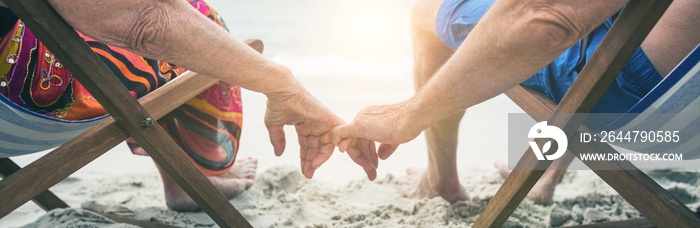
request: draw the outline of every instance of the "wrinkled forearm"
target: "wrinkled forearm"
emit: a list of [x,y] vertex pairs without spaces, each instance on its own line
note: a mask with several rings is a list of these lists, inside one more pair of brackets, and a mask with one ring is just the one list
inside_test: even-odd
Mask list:
[[156,0],[152,1],[134,0],[114,0],[104,1],[82,0],[49,0],[63,18],[77,30],[99,41],[129,50],[144,57],[166,61],[199,73],[205,74],[250,90],[267,94],[288,93],[301,87],[286,67],[273,62],[235,38],[223,29],[182,0]]
[[582,38],[623,6],[627,0],[599,1],[592,3],[587,1],[511,0],[501,0],[496,2],[472,31],[453,56],[415,96],[406,102],[406,116],[413,120],[405,122],[411,122],[424,129],[433,123],[465,109],[494,97],[517,85],[551,62],[559,55]]

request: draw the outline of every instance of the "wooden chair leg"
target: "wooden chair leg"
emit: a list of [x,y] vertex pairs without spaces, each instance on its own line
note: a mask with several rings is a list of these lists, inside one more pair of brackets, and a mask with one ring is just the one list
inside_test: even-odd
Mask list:
[[[108,118],[87,131],[11,175],[0,181],[0,195],[11,195],[0,204],[0,217],[4,216],[45,190],[51,187],[129,137],[118,125],[113,118]],[[203,91],[215,83],[214,79],[189,72],[182,75],[168,85],[153,92],[140,100],[145,108],[153,113],[155,118],[159,118],[186,102],[189,98]],[[259,41],[249,41],[248,44],[254,44],[261,48]],[[187,90],[181,89],[184,87],[192,88]],[[46,170],[53,170],[47,173]]]
[[[0,217],[3,217],[32,198],[65,178],[129,137],[112,118],[109,118],[29,165],[0,181],[0,195],[12,195],[13,197],[4,199],[0,207]],[[143,105],[156,119],[161,117],[183,104],[191,97],[195,96],[216,83],[215,79],[189,72],[180,76],[162,88],[155,91],[140,100]],[[261,42],[257,40],[250,40],[245,42],[260,52],[263,47]],[[47,173],[46,170],[53,170]]]
[[[655,223],[668,225],[673,224],[678,227],[689,224],[700,227],[700,219],[690,209],[686,207],[653,180],[628,161],[599,161],[595,162],[584,161],[595,173],[650,220]],[[537,92],[519,86],[506,93],[515,103],[524,108],[527,113],[552,113],[555,106],[553,102]],[[582,144],[575,140],[570,145],[568,152],[573,153],[578,157],[583,153],[618,153],[613,148],[606,144]],[[577,133],[591,133],[587,128],[581,127]],[[545,121],[542,116],[533,115],[536,121]]]
[[223,227],[248,227],[252,226],[243,217],[198,169],[182,150],[155,121],[144,108],[138,103],[110,70],[72,28],[60,16],[46,0],[6,0],[5,2],[13,11],[62,62],[83,85],[112,116],[122,129],[137,141],[151,156],[154,161],[208,214],[219,225]]
[[[55,195],[50,191],[47,190],[34,197],[33,201],[39,206],[46,211],[48,211],[59,208],[68,208],[69,206],[63,201]],[[145,221],[128,218],[110,214],[105,214],[96,212],[92,212],[108,218],[116,222],[122,223],[126,223],[142,227],[149,228],[174,228],[174,226],[165,225],[165,224],[151,222],[149,221]],[[4,178],[9,176],[18,171],[21,170],[21,167],[8,158],[0,158],[0,177]]]
[[[595,173],[652,222],[658,225],[666,227],[700,227],[700,218],[688,208],[652,179],[643,172],[637,169],[633,164],[628,161],[584,161],[585,164],[592,169]],[[580,154],[602,153],[606,154],[611,153],[619,153],[609,145],[600,143],[591,143],[587,144],[575,142],[570,145],[570,151],[580,158]],[[586,129],[582,129],[582,133],[592,133]]]
[[[561,129],[569,136],[573,135],[585,119],[569,113],[588,113],[600,99],[609,86],[614,80],[632,54],[638,47],[670,4],[670,0],[660,0],[658,1],[631,1],[627,5],[588,63],[555,110],[548,123]],[[498,227],[502,225],[524,198],[551,163],[551,161],[538,161],[530,148],[523,156],[502,186],[486,207],[484,211],[475,223],[474,227]]]
[[[36,204],[46,211],[52,210],[58,208],[68,208],[68,205],[49,190],[45,190],[34,197],[33,200]],[[9,158],[0,158],[0,176],[5,178],[20,170],[21,168]],[[17,191],[22,191],[22,189],[17,189]]]

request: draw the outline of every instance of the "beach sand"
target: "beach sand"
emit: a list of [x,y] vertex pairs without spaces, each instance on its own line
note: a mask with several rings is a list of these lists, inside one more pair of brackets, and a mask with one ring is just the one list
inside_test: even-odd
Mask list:
[[[475,198],[471,201],[450,205],[438,197],[429,199],[408,199],[400,196],[396,184],[396,177],[389,175],[374,182],[355,180],[339,185],[330,185],[326,182],[306,179],[293,166],[278,166],[261,173],[253,188],[230,202],[256,227],[465,227],[473,223],[483,209],[489,197],[497,188],[502,181],[490,170],[473,169],[462,174],[473,175],[472,178],[461,178]],[[103,227],[132,227],[127,224],[118,224],[90,212],[108,213],[148,221],[157,222],[180,227],[212,227],[216,225],[203,213],[179,213],[167,210],[162,205],[162,195],[157,176],[144,174],[131,177],[72,179],[59,188],[61,193],[71,192],[71,197],[79,196],[92,200],[81,202],[82,209],[57,209],[47,213],[24,227],[74,227],[92,225]],[[591,177],[591,172],[571,173],[560,187],[556,202],[550,206],[536,205],[526,199],[506,223],[505,227],[542,227],[583,224],[638,218],[640,214],[602,182]],[[666,178],[664,186],[671,187],[673,193],[685,203],[697,206],[697,196],[689,192],[698,192],[697,186]],[[33,213],[23,206],[18,213]],[[676,173],[676,177],[687,176],[687,173]]]

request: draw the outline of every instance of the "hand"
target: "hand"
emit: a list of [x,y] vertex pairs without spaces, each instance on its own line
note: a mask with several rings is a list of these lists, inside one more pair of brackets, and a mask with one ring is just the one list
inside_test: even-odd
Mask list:
[[345,151],[350,145],[354,144],[356,139],[365,139],[380,142],[378,153],[379,158],[384,160],[394,153],[399,144],[407,142],[417,137],[424,128],[412,121],[406,113],[406,102],[391,105],[375,106],[371,106],[359,112],[352,123],[339,126],[334,129],[333,139],[334,144],[338,145],[340,151]]
[[[283,129],[283,125],[295,125],[299,141],[302,173],[308,178],[312,178],[315,170],[330,158],[335,147],[332,141],[332,128],[345,123],[343,120],[331,112],[302,87],[289,85],[292,87],[298,87],[290,92],[268,95],[267,109],[265,117],[265,123],[276,155],[281,157],[286,145],[286,137]],[[376,177],[376,169],[378,162],[374,141],[362,140],[356,140],[351,144],[347,145],[348,154],[354,162],[363,167],[369,179],[373,181]]]

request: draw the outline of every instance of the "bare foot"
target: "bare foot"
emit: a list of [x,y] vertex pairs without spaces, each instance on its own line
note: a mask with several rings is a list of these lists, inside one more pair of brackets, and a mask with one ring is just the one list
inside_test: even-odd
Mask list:
[[470,199],[463,187],[459,182],[456,176],[452,177],[442,178],[437,177],[437,175],[427,171],[414,168],[407,168],[407,175],[398,180],[398,186],[404,197],[411,198],[431,198],[439,195],[448,202],[453,203],[460,201],[466,201]]
[[[218,176],[209,176],[208,178],[212,183],[215,186],[229,199],[236,197],[248,189],[253,185],[257,167],[258,160],[254,158],[248,158],[236,161],[233,166],[228,172]],[[182,188],[178,185],[161,170],[161,175],[163,179],[166,204],[170,209],[177,211],[194,211],[199,209],[199,206],[186,194]]]
[[247,159],[241,160],[236,161],[233,167],[228,172],[218,176],[219,177],[239,179],[242,178],[253,179],[255,178],[258,160],[249,156]]
[[[533,187],[526,197],[532,200],[537,204],[545,205],[549,205],[553,203],[553,197],[556,186],[558,184],[561,182],[561,178],[554,178],[558,175],[552,175],[552,170],[547,170],[543,176],[540,179]],[[495,165],[498,170],[501,177],[505,179],[508,177],[512,170],[509,170],[507,163],[500,161],[495,163]]]

